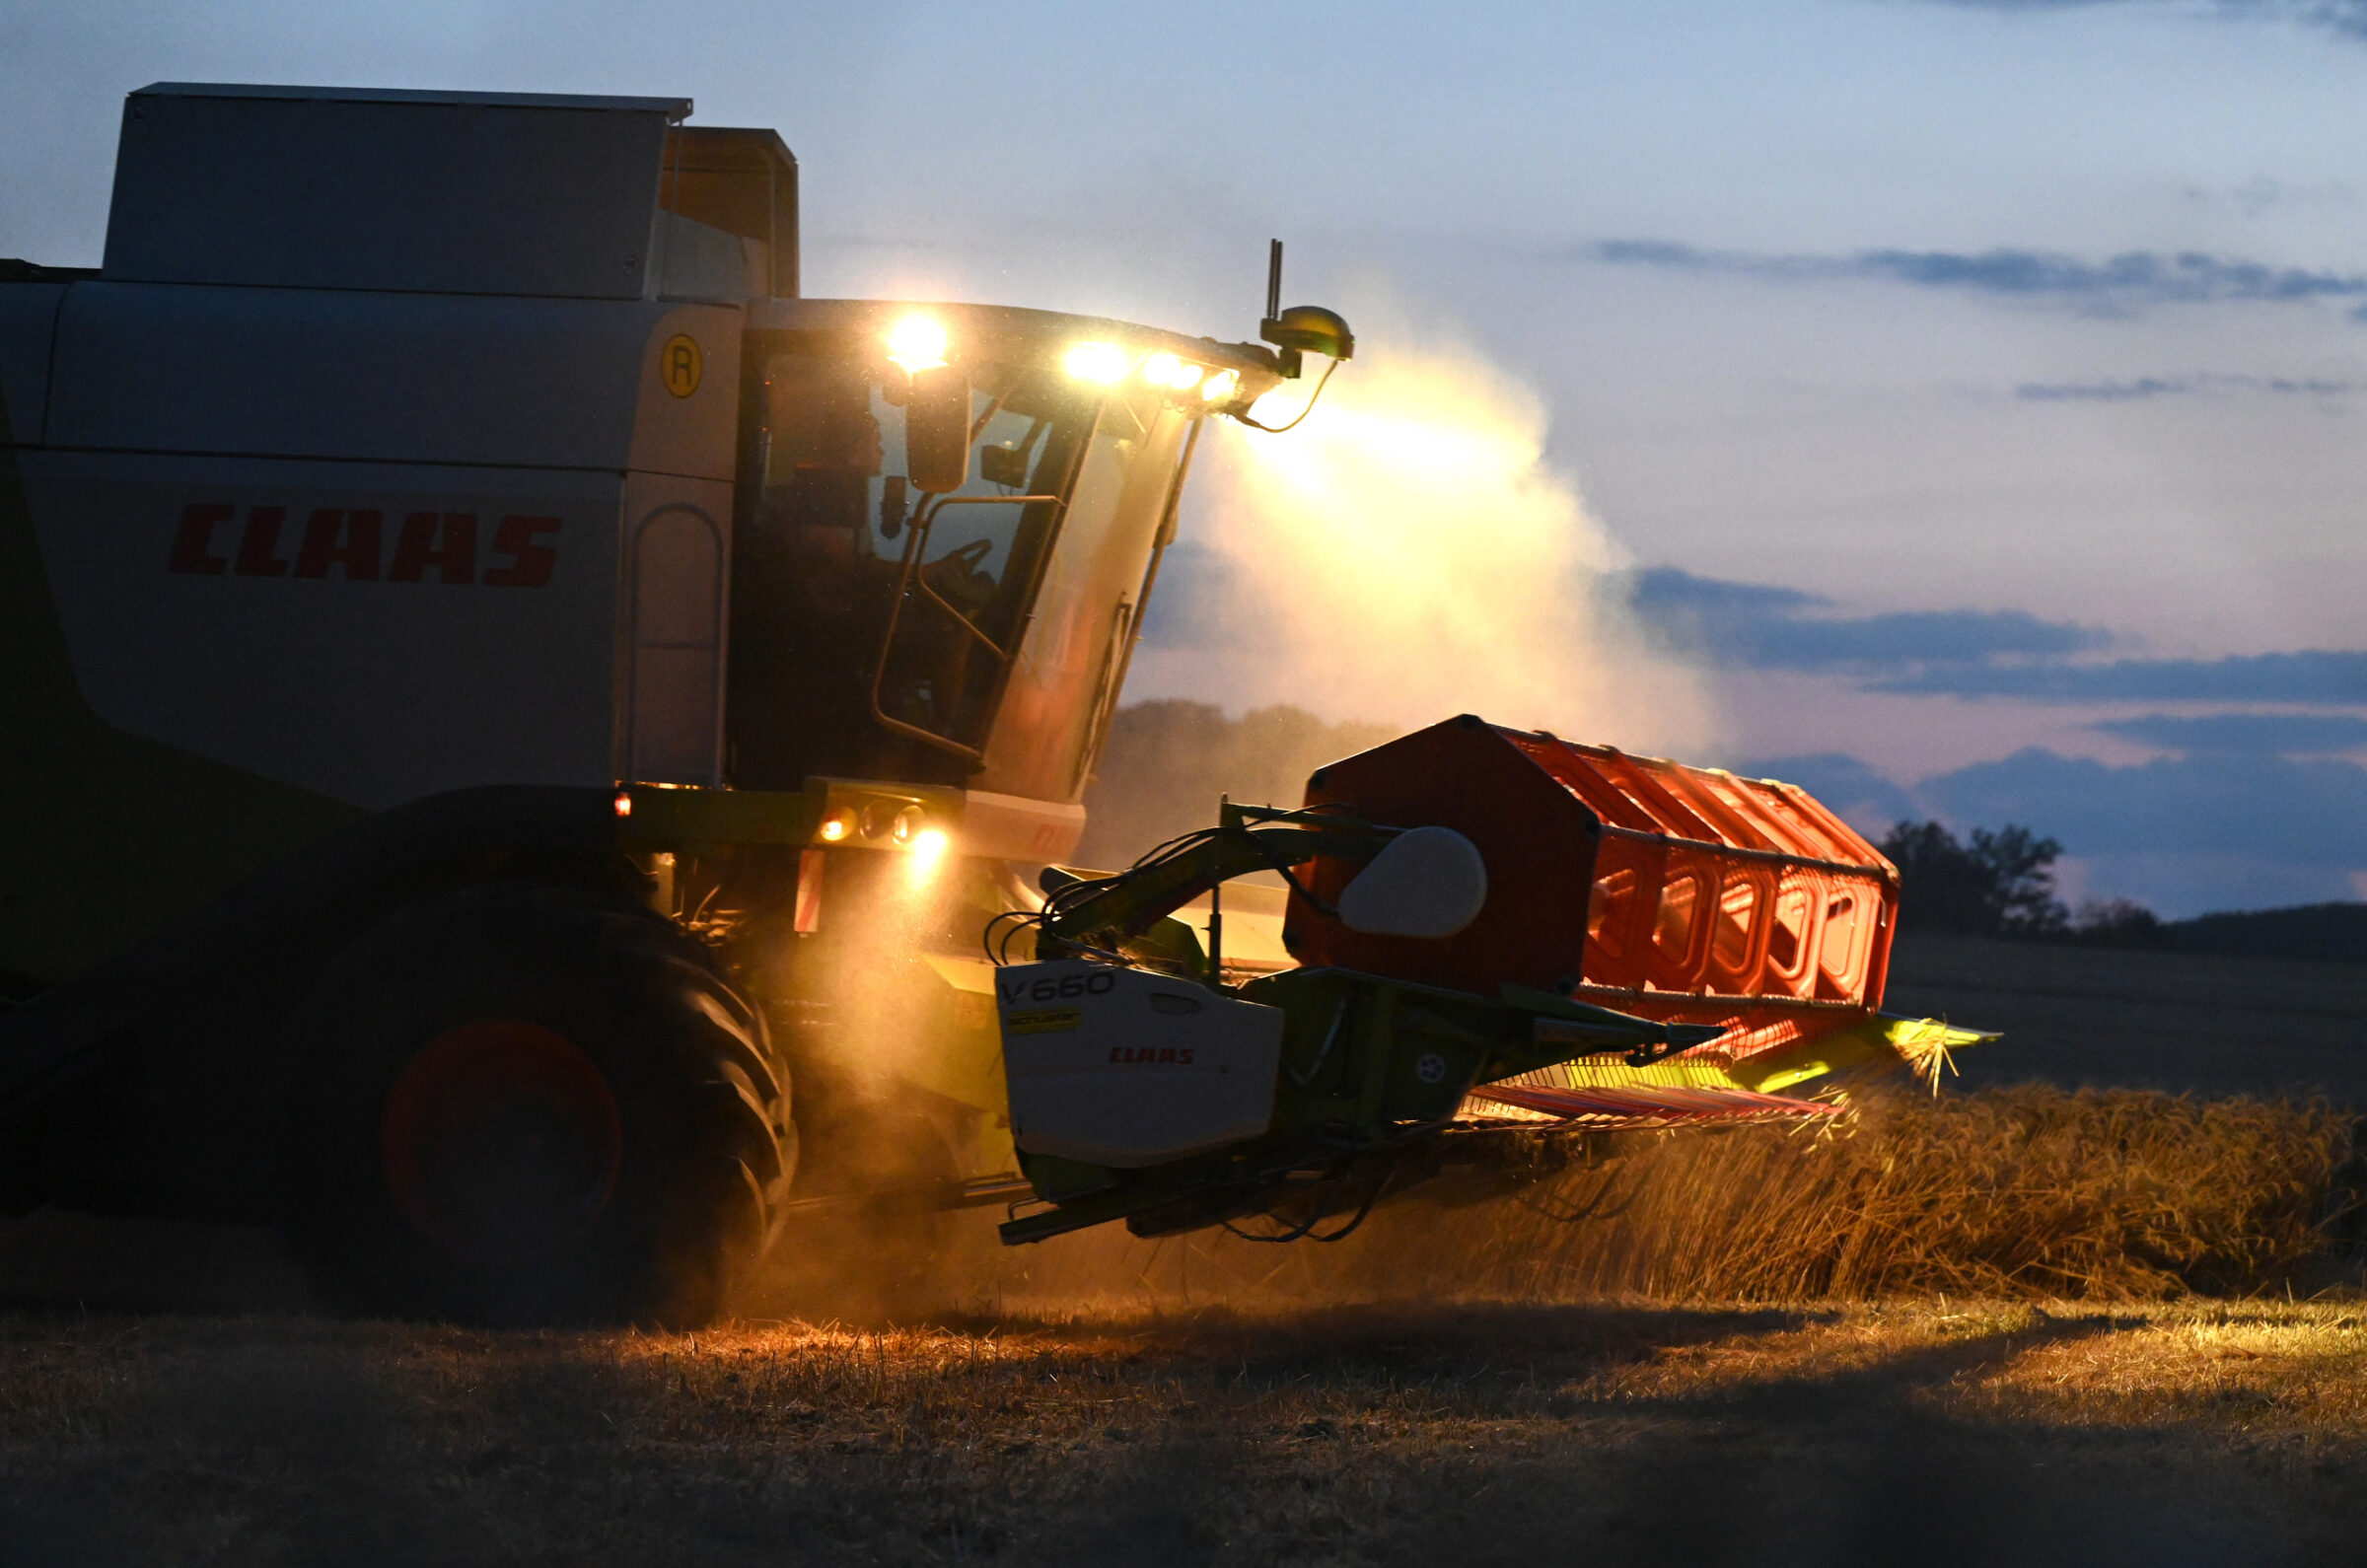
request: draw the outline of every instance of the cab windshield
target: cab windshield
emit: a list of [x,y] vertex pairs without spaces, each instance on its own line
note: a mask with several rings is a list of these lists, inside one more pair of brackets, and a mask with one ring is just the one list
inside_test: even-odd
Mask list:
[[957,783],[1040,799],[1075,799],[1130,648],[1192,418],[1149,389],[1111,390],[1039,363],[973,363],[968,482],[953,494],[923,495],[905,477],[903,373],[825,335],[776,332],[752,339],[740,509],[734,539],[728,733],[730,775],[742,787],[797,788],[812,774]]

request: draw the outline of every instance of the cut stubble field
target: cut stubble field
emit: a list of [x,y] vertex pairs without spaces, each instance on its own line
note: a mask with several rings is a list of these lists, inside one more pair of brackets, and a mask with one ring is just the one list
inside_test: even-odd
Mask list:
[[1851,1135],[1819,1139],[1771,1128],[1624,1141],[1508,1201],[1389,1207],[1337,1247],[1258,1247],[1216,1236],[1134,1244],[1112,1232],[998,1252],[971,1215],[938,1283],[877,1278],[832,1300],[801,1292],[792,1266],[745,1293],[740,1320],[701,1334],[498,1333],[310,1317],[302,1284],[259,1233],[40,1217],[0,1229],[0,1562],[344,1563],[1724,1563],[2351,1562],[2367,1520],[2367,1309],[2353,1221],[2367,1048],[2349,1043],[2360,972],[2324,964],[2218,971],[2182,959],[1935,944],[1902,953],[1895,998],[1967,1024],[2004,1023],[1983,1002],[2041,1010],[2014,1075],[2073,1086],[2142,1080],[2151,1091],[2004,1086],[1970,1054],[1964,1092],[1863,1095]]
[[1623,1304],[1386,1308],[977,1323],[879,1331],[752,1322],[694,1336],[513,1334],[273,1319],[19,1319],[0,1329],[0,1466],[11,1562],[1032,1563],[2044,1562],[2352,1560],[2367,1479],[2367,1315],[2336,1305],[1985,1305],[1938,1302],[1778,1310]]

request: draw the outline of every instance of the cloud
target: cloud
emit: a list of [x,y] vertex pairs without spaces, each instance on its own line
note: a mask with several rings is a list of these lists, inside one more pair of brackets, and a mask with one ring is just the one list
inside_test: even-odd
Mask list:
[[2298,652],[2226,657],[2214,660],[2122,660],[2098,664],[1936,665],[1873,682],[1874,689],[1908,694],[2010,697],[2039,702],[2189,701],[2267,702],[2346,706],[2367,705],[2367,651],[2307,650]]
[[[2210,13],[2232,19],[2289,22],[2318,27],[2354,37],[2367,37],[2367,0],[2203,0]],[[1939,0],[1961,8],[2015,12],[2048,12],[2136,3],[2159,4],[2159,0]]]
[[2183,192],[2188,199],[2201,203],[2227,206],[2246,218],[2257,218],[2269,211],[2291,207],[2352,206],[2358,203],[2360,192],[2356,186],[2339,180],[2298,184],[2259,175],[2239,183],[2225,186],[2188,185]]
[[[2367,652],[2331,650],[2230,656],[2217,659],[2074,661],[2111,645],[2110,632],[2013,609],[1908,611],[1860,616],[1832,615],[1827,598],[1787,587],[1717,580],[1664,565],[1610,577],[1605,584],[1664,643],[1726,666],[1850,677],[1867,689],[1908,695],[2011,698],[2042,703],[2204,702],[2367,706]],[[2305,747],[2235,741],[2243,723],[2158,717],[2121,722],[2165,729],[2114,731],[2170,748],[2299,750]],[[2324,737],[2338,733],[2297,720],[2291,734]],[[2180,726],[2184,740],[2154,740]],[[2318,751],[2367,743],[2344,739]]]
[[2110,379],[2080,383],[2023,383],[2013,390],[2017,399],[2047,402],[2076,401],[2116,402],[2145,400],[2166,396],[2206,395],[2247,392],[2325,398],[2347,396],[2367,390],[2361,383],[2316,379],[2264,378],[2241,375],[2207,374],[2178,377],[2145,376],[2132,380]]
[[2088,728],[2185,753],[2323,754],[2367,747],[2367,718],[2342,715],[2233,714],[2188,717],[2156,714],[2093,724]]
[[1795,671],[1849,671],[1933,663],[1976,666],[2002,657],[2058,657],[2105,646],[2109,636],[2098,629],[2043,620],[2022,610],[1910,611],[1852,617],[1813,615],[1829,602],[1801,590],[1697,577],[1675,567],[1655,567],[1629,574],[1625,586],[1634,614],[1668,641],[1729,664]]
[[2057,384],[2019,384],[2014,394],[2021,399],[2039,401],[2134,401],[2169,395],[2191,394],[2196,389],[2189,381],[2146,377],[2133,381],[2111,380],[2089,383]]
[[1971,252],[1872,249],[1836,254],[1757,252],[1701,249],[1676,242],[1631,239],[1601,242],[1579,248],[1580,257],[1611,264],[1801,282],[1876,280],[1926,288],[2056,303],[2104,314],[2118,314],[2149,306],[2238,301],[2285,303],[2367,298],[2367,274],[2297,268],[2196,251],[2128,251],[2097,261],[2060,253],[2009,248]]
[[1897,612],[1856,618],[1824,620],[1794,619],[1761,629],[1752,661],[1763,667],[1801,670],[1923,661],[1973,666],[2003,656],[2057,656],[2099,647],[2110,640],[2105,632],[2068,623],[2043,620],[2023,610]]
[[1915,792],[1958,820],[1984,823],[2019,821],[2055,837],[2075,856],[2209,848],[2217,853],[2338,866],[2367,866],[2367,769],[2337,760],[2296,760],[2265,754],[2222,753],[2203,758],[2162,758],[2126,767],[2033,748],[1923,781]]
[[1782,586],[1743,583],[1695,576],[1677,567],[1644,568],[1630,574],[1625,584],[1630,601],[1639,612],[1652,615],[1685,614],[1758,617],[1783,616],[1829,603],[1818,595]]
[[2221,753],[2120,766],[2031,748],[1923,781],[1915,792],[1960,825],[2022,823],[2061,841],[2067,855],[2085,862],[2089,895],[2134,897],[2175,918],[2213,909],[2272,906],[2356,897],[2350,872],[2367,866],[2367,769],[2334,760],[2298,761],[2266,754]]

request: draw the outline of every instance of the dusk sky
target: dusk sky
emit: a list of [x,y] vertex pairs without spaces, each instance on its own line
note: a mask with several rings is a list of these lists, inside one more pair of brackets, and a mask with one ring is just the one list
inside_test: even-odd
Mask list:
[[[1339,304],[1365,337],[1339,384],[1343,419],[1422,406],[1425,366],[1460,366],[1461,402],[1529,432],[1500,489],[1578,543],[1539,545],[1557,591],[1602,607],[1557,655],[1596,668],[1555,714],[1490,716],[1796,777],[1870,824],[1911,812],[1969,825],[2023,821],[2066,843],[2071,897],[2131,895],[2168,914],[2367,895],[2367,0],[1726,0],[1481,5],[621,5],[415,0],[404,6],[0,1],[0,253],[64,265],[98,261],[122,94],[160,79],[691,96],[698,123],[774,125],[801,158],[808,293],[966,298],[1106,314],[1232,339],[1254,333],[1268,235],[1290,242],[1289,298]],[[1290,696],[1290,680],[1231,680],[1192,639],[1255,636],[1192,599],[1227,593],[1223,471],[1147,648],[1136,690],[1246,704]],[[1491,541],[1492,492],[1476,483],[1457,550],[1492,560],[1535,540]],[[1337,719],[1446,716],[1358,710],[1357,686],[1308,675],[1307,703]]]

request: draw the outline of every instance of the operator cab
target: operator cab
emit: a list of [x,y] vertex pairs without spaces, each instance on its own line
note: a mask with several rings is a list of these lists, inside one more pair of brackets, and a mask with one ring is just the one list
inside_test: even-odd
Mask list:
[[1107,321],[1011,308],[775,299],[753,304],[743,355],[743,422],[732,580],[726,771],[736,788],[799,789],[810,776],[896,778],[1051,801],[1077,800],[1125,669],[1202,418],[1246,405],[1280,379],[1264,352]]

